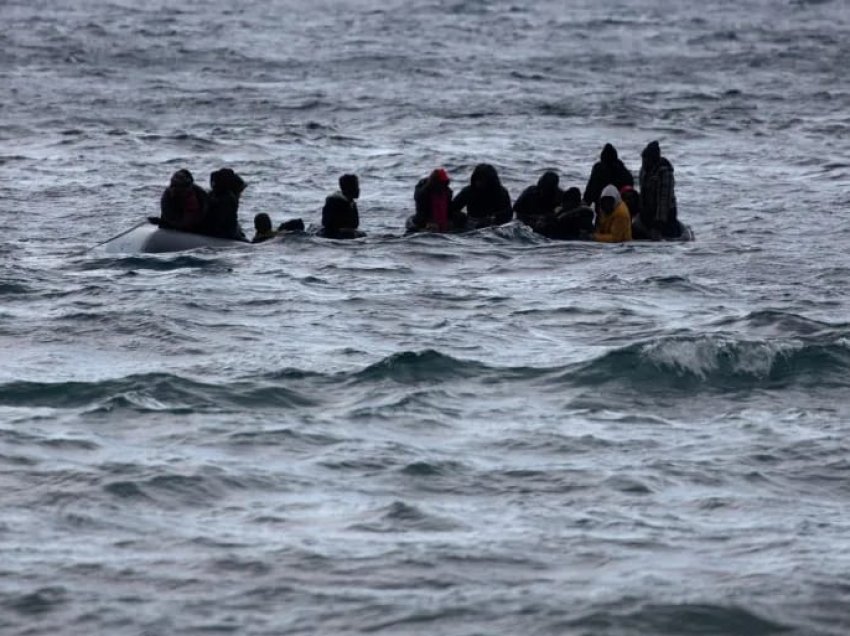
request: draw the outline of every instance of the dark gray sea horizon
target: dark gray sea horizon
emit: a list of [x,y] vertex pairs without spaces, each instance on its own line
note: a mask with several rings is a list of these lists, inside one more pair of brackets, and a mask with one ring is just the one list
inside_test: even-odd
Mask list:
[[[850,6],[838,0],[515,2],[505,0],[160,2],[8,0],[0,4],[0,599],[0,634],[424,634],[844,636],[850,629],[850,385],[848,133],[850,129]],[[546,169],[557,169],[563,186],[583,186],[605,142],[637,173],[642,148],[654,139],[675,167],[680,218],[696,232],[696,242],[607,245],[548,241],[519,223],[463,235],[402,236],[417,180],[444,165],[459,191],[478,162],[493,163],[514,199]],[[302,235],[270,244],[159,255],[109,254],[91,247],[159,212],[159,197],[174,170],[188,167],[202,185],[221,166],[231,166],[248,181],[239,212],[247,230],[255,213],[318,223],[322,203],[345,171],[360,175],[362,240],[345,242]]]

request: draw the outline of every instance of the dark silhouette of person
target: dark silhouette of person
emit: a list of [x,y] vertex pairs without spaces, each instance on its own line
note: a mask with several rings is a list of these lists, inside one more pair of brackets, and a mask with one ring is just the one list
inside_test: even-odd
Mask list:
[[234,240],[247,240],[239,224],[238,215],[239,199],[247,184],[243,179],[230,168],[223,168],[210,174],[211,191],[208,200],[208,209],[204,227],[204,233],[212,236]]
[[514,204],[514,211],[519,220],[536,230],[539,227],[546,227],[554,216],[556,208],[560,206],[564,194],[559,185],[559,175],[553,171],[546,171],[539,179],[537,184],[525,189]]
[[426,231],[442,233],[465,230],[467,225],[466,215],[458,211],[453,211],[451,207],[452,193],[449,176],[445,169],[439,168],[432,171],[429,176],[420,180],[415,186],[414,197],[416,212],[408,221],[408,230],[413,232]]
[[464,187],[453,199],[451,205],[452,212],[459,213],[466,209],[470,229],[474,229],[506,223],[510,221],[513,215],[510,196],[506,188],[502,185],[496,169],[490,164],[483,163],[476,166],[471,175],[470,184]]
[[591,240],[594,229],[594,211],[582,203],[581,190],[576,187],[570,187],[564,193],[561,205],[556,211],[554,217],[537,231],[550,238],[561,240]]
[[272,221],[268,214],[264,213],[260,213],[254,216],[254,220],[255,234],[251,242],[254,243],[260,243],[271,239],[277,236],[277,234],[272,228]]
[[651,141],[642,152],[642,165],[639,178],[640,182],[641,209],[638,217],[640,234],[647,234],[651,239],[666,238],[675,238],[681,236],[681,227],[678,221],[675,188],[674,170],[672,164],[662,155],[658,141]]
[[202,232],[207,213],[208,201],[208,195],[204,189],[194,183],[194,177],[188,169],[179,169],[172,175],[169,185],[163,193],[160,201],[161,211],[159,222],[160,227],[190,232]]
[[339,179],[339,190],[326,198],[322,213],[322,235],[327,238],[340,239],[356,238],[364,234],[358,231],[359,223],[359,214],[356,201],[360,197],[359,178],[353,174],[344,174]]
[[608,185],[613,185],[619,189],[625,186],[634,186],[634,179],[631,173],[619,158],[616,148],[611,144],[607,142],[600,155],[600,160],[594,164],[582,198],[586,205],[596,205],[603,189]]

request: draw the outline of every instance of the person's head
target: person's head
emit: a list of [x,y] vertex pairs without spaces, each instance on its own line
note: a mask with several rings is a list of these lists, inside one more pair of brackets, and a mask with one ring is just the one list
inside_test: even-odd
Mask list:
[[433,170],[429,177],[430,183],[435,186],[447,188],[450,182],[450,178],[447,172],[444,168],[438,168]]
[[559,182],[559,175],[554,171],[549,170],[545,172],[539,179],[537,185],[540,190],[545,193],[552,193],[558,188]]
[[600,196],[599,203],[599,208],[602,213],[609,214],[613,211],[622,200],[618,189],[612,185],[608,185],[603,190]]
[[359,180],[357,176],[353,174],[344,174],[339,179],[339,185],[341,193],[347,198],[352,199],[357,199],[360,193]]
[[271,232],[272,228],[272,223],[270,218],[268,214],[264,213],[258,213],[254,218],[254,226],[257,233],[264,234]]
[[491,187],[495,187],[500,185],[500,180],[496,170],[491,164],[483,163],[477,165],[473,171],[470,180],[470,184],[477,189],[485,189]]
[[564,193],[562,200],[562,207],[565,211],[572,210],[581,206],[582,202],[581,193],[580,189],[576,187],[569,187]]
[[634,217],[639,215],[641,209],[640,204],[640,194],[631,186],[625,184],[620,190],[622,201],[626,204],[629,209],[631,216]]
[[641,156],[644,164],[651,166],[659,163],[661,156],[660,146],[658,141],[652,141],[643,149]]
[[185,169],[179,169],[171,176],[170,183],[170,187],[177,189],[185,189],[190,187],[194,182],[193,176],[189,170]]
[[213,192],[221,193],[224,192],[231,192],[238,196],[246,188],[246,182],[230,168],[223,168],[210,174],[210,186]]
[[618,159],[618,154],[616,149],[611,143],[606,143],[601,153],[600,157],[601,163],[607,165],[611,165],[616,163]]

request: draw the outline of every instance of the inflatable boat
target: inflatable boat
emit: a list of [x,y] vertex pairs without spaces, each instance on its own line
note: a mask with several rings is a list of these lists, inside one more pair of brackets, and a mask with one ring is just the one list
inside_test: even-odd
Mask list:
[[[176,252],[201,248],[231,248],[253,244],[245,241],[227,239],[163,228],[151,222],[144,222],[92,248],[111,253],[163,253]],[[680,242],[694,241],[694,232],[688,225],[680,223],[681,229],[680,236],[660,239],[661,241]],[[305,233],[292,226],[288,231],[283,225],[279,230],[280,236]],[[406,230],[406,234],[427,231],[413,226],[410,218]],[[365,236],[364,232],[357,231],[349,238],[358,238]],[[459,233],[472,230],[471,229],[450,231],[450,233]],[[648,243],[653,241],[636,239],[636,242]],[[321,237],[322,233],[306,232]],[[304,228],[299,219],[300,227]]]
[[679,222],[679,225],[681,229],[681,232],[679,236],[675,238],[668,238],[663,240],[672,241],[677,241],[681,242],[694,241],[695,239],[695,235],[691,227],[683,223]]
[[[679,221],[680,231],[676,237],[661,237],[657,241],[649,239],[635,238],[632,242],[644,243],[661,242],[687,242],[696,240],[691,227]],[[408,217],[405,228],[405,235],[421,233],[429,233],[430,231],[416,226],[411,219],[414,217]],[[573,238],[569,239],[561,238],[555,238],[532,230],[533,233],[539,236],[545,236],[551,240],[565,242],[572,242],[581,241],[586,242],[592,240],[589,238],[584,239],[578,238]],[[447,234],[459,234],[473,231],[482,228],[467,227],[460,229],[453,229],[443,233]],[[482,226],[485,227],[497,227],[495,226]]]
[[[679,232],[677,236],[663,237],[659,238],[658,241],[667,242],[687,242],[696,240],[693,230],[687,225],[681,222],[678,222]],[[642,242],[655,242],[651,239],[641,238],[636,238],[635,241]]]
[[160,253],[175,252],[206,247],[218,248],[250,245],[247,242],[220,238],[168,229],[161,228],[156,225],[147,223],[137,226],[103,243],[98,248],[110,253]]

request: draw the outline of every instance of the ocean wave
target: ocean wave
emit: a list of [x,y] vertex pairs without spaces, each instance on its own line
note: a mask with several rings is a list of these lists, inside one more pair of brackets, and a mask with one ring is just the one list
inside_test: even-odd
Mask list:
[[688,276],[655,276],[644,279],[643,284],[664,289],[669,289],[687,292],[696,292],[701,295],[714,296],[723,295],[724,291],[716,286],[700,284],[693,281]]
[[747,329],[769,330],[778,334],[810,336],[828,330],[842,329],[848,327],[847,323],[834,324],[810,318],[793,312],[776,309],[767,309],[751,312],[742,318],[724,318],[714,322],[716,326],[728,327],[732,325],[742,326]]
[[[537,384],[536,390],[562,390],[565,385],[578,388],[613,385],[646,393],[678,391],[687,392],[786,388],[792,386],[827,388],[850,386],[850,338],[830,333],[826,337],[758,339],[742,339],[726,334],[672,335],[634,343],[613,349],[585,361],[550,367],[493,365],[455,357],[430,349],[394,353],[366,367],[349,371],[318,372],[292,368],[215,383],[199,381],[167,373],[139,374],[105,380],[53,382],[13,381],[0,384],[0,406],[81,409],[90,414],[107,413],[123,410],[183,414],[198,412],[227,412],[245,409],[297,409],[316,406],[352,390],[370,390],[377,385],[387,388],[396,385],[411,388],[429,386],[413,395],[389,396],[389,402],[356,408],[351,414],[369,419],[385,416],[391,420],[399,411],[420,410],[427,412],[432,406],[431,393],[437,387],[457,383],[474,386]],[[445,410],[456,397],[443,394],[438,401]]]
[[644,343],[632,344],[606,353],[588,362],[577,365],[559,378],[581,385],[592,386],[614,382],[625,383],[648,390],[655,387],[660,390],[677,389],[692,390],[702,388],[718,389],[777,388],[795,384],[826,386],[847,386],[850,381],[850,342],[841,337],[822,341],[797,339],[767,340],[745,340],[723,335],[665,337]]
[[249,480],[231,478],[220,472],[204,470],[197,474],[180,474],[167,472],[139,478],[123,478],[109,481],[102,486],[103,492],[118,499],[152,503],[168,507],[175,506],[179,508],[204,506],[219,501],[233,490],[240,490],[250,485]]
[[353,375],[350,380],[359,383],[368,383],[387,380],[403,384],[417,384],[421,382],[448,380],[479,377],[489,372],[492,368],[482,363],[458,359],[431,349],[427,349],[419,352],[407,351],[393,354]]
[[0,296],[6,296],[25,295],[32,292],[31,288],[21,283],[10,281],[0,281]]
[[648,604],[633,612],[623,613],[608,611],[599,611],[569,622],[570,627],[592,631],[583,633],[634,633],[662,635],[687,635],[722,634],[726,636],[766,636],[790,631],[790,627],[761,617],[742,607],[728,607],[709,604]]
[[390,381],[407,385],[468,380],[484,384],[507,382],[543,382],[548,385],[590,387],[614,383],[650,392],[676,390],[688,391],[760,388],[781,388],[794,385],[828,387],[850,385],[850,339],[838,334],[810,338],[745,339],[725,334],[705,334],[692,336],[672,335],[634,343],[608,351],[587,361],[554,367],[498,366],[457,358],[432,350],[400,352],[340,379],[356,384]]
[[414,531],[427,532],[448,532],[460,529],[464,526],[458,521],[428,513],[417,506],[401,501],[396,501],[391,504],[376,511],[374,515],[375,519],[360,523],[353,524],[350,529],[368,532],[385,533],[390,533]]
[[230,266],[218,255],[203,256],[182,254],[176,256],[172,254],[165,256],[160,255],[130,256],[113,258],[105,257],[100,257],[86,261],[80,264],[80,269],[84,270],[118,269],[135,270],[170,271],[181,269],[220,270],[229,270]]
[[272,386],[243,381],[220,385],[189,380],[176,375],[155,373],[126,376],[122,378],[87,382],[45,382],[17,381],[0,384],[0,405],[56,408],[61,409],[86,409],[89,414],[106,413],[124,409],[140,412],[158,412],[185,413],[262,407],[297,408],[314,404],[313,399],[295,391],[279,386]]
[[59,608],[67,603],[69,598],[68,590],[60,586],[50,586],[36,589],[32,591],[18,594],[7,594],[0,597],[0,605],[8,610],[31,618],[45,614]]

